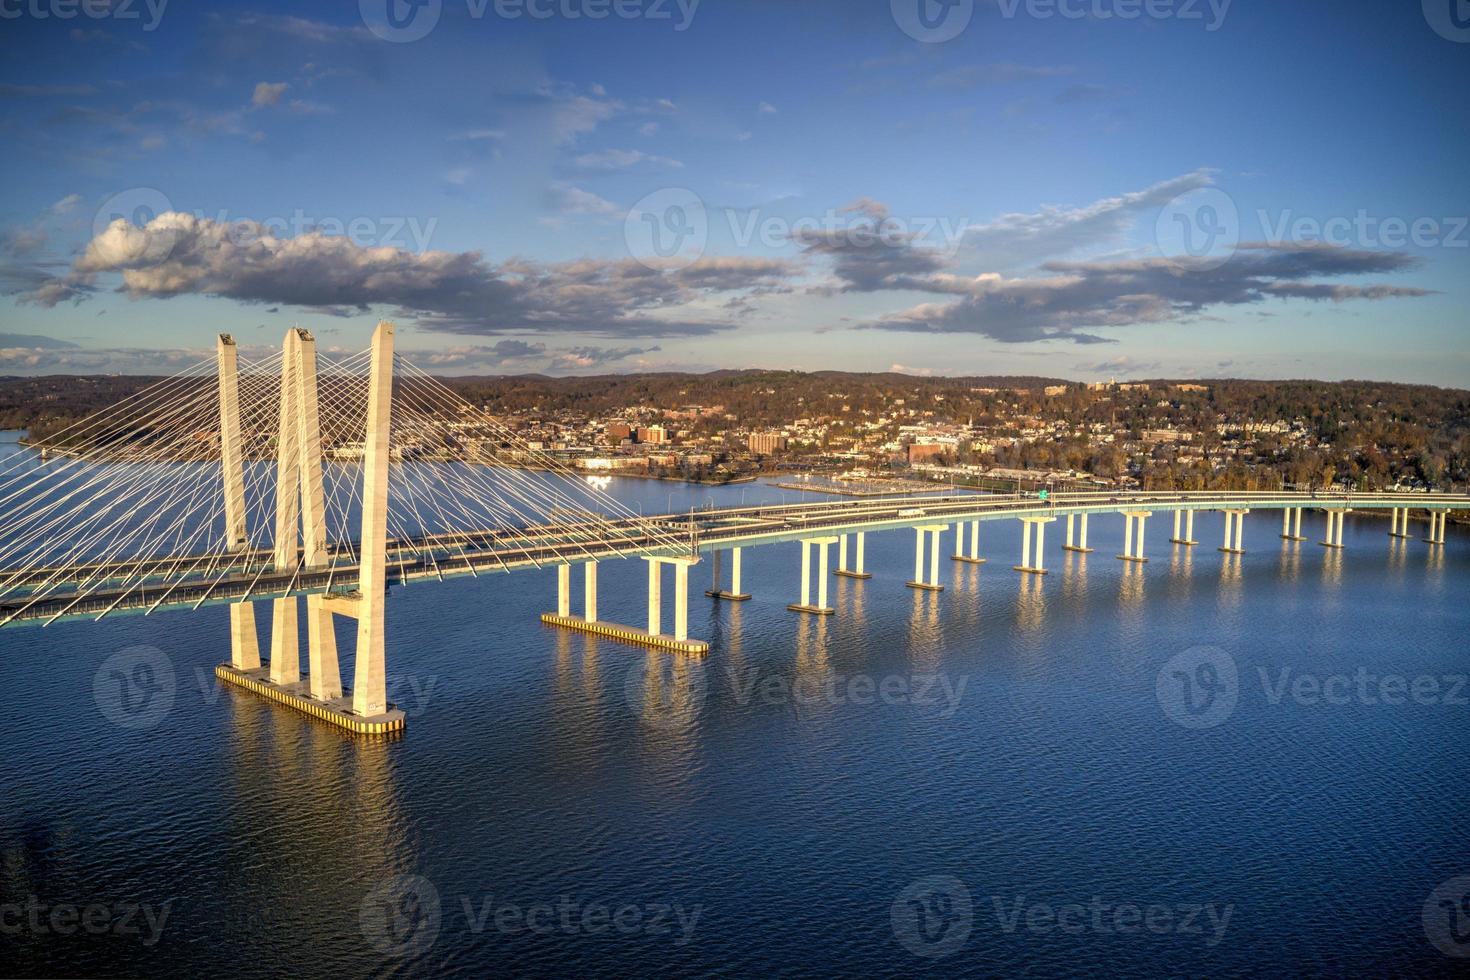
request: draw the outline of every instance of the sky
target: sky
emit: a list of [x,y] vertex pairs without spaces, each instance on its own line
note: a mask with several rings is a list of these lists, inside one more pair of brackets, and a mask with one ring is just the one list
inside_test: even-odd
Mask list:
[[752,367],[1069,378],[1360,378],[1470,387],[1470,136],[1470,10],[1464,0],[424,0],[321,0],[310,4],[173,0],[0,0],[0,374],[172,372],[210,356],[216,333],[232,333],[256,357],[299,324],[329,350],[361,350],[379,318],[394,319],[404,356],[437,374],[591,373]]

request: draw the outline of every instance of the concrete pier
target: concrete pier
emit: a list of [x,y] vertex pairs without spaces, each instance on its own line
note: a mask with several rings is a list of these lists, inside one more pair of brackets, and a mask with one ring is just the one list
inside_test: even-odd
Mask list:
[[1335,549],[1340,549],[1344,548],[1342,541],[1343,519],[1348,510],[1344,509],[1325,510],[1327,520],[1326,539],[1320,542],[1322,546]]
[[977,565],[986,563],[986,559],[979,556],[979,540],[980,520],[969,521],[969,553],[965,555],[963,547],[965,535],[964,523],[956,524],[956,531],[955,551],[951,560]]
[[[1144,533],[1146,520],[1152,516],[1152,512],[1144,511],[1123,512],[1125,519],[1125,544],[1124,553],[1116,556],[1121,560],[1137,563],[1146,563],[1149,559],[1143,555],[1144,545]],[[1136,544],[1135,541],[1135,521],[1136,523]]]
[[856,552],[855,567],[849,569],[847,561],[847,534],[839,535],[839,552],[838,567],[833,574],[840,576],[860,580],[872,579],[872,574],[865,571],[865,532],[856,532],[855,539],[855,548]]
[[[1054,522],[1057,518],[1043,517],[1020,518],[1022,525],[1022,562],[1013,569],[1019,572],[1036,575],[1046,575],[1047,571],[1044,566],[1044,531],[1047,524]],[[1031,539],[1033,525],[1035,529],[1036,547],[1035,561],[1033,565],[1031,550]]]
[[1283,518],[1282,539],[1292,541],[1302,541],[1306,540],[1301,531],[1302,508],[1288,508],[1283,510]]
[[721,588],[723,551],[715,551],[712,556],[713,574],[713,585],[710,590],[706,590],[705,595],[714,598],[729,601],[747,601],[751,598],[750,594],[743,593],[741,585],[742,573],[742,562],[741,547],[730,548],[731,562],[731,583],[728,589]]
[[[1082,553],[1092,553],[1095,549],[1088,547],[1088,520],[1090,516],[1086,513],[1078,515],[1067,515],[1066,541],[1063,547],[1066,551]],[[1074,540],[1074,518],[1080,518],[1078,531],[1080,535]]]
[[1444,545],[1448,513],[1447,510],[1429,511],[1430,525],[1429,536],[1423,539],[1426,544]]
[[[558,612],[541,614],[540,620],[545,624],[607,637],[627,643],[699,656],[708,653],[709,643],[688,637],[688,571],[699,559],[690,557],[644,557],[648,564],[648,625],[645,629],[599,620],[597,608],[597,562],[584,562],[584,616],[578,617],[570,613],[570,564],[558,565]],[[669,635],[662,632],[662,568],[665,564],[675,568],[674,629]]]
[[[948,530],[948,525],[927,525],[915,528],[916,536],[915,574],[913,579],[906,583],[907,587],[927,591],[941,592],[945,589],[938,581],[939,554],[941,546],[941,535]],[[927,581],[925,577],[925,544],[926,536],[932,536],[932,541],[929,547],[929,571]]]
[[[1174,514],[1174,526],[1173,535],[1170,540],[1173,543],[1188,546],[1196,546],[1199,542],[1194,539],[1193,529],[1195,510],[1184,511],[1176,510]],[[1184,521],[1184,527],[1181,533],[1181,517]]]
[[363,717],[354,712],[351,697],[339,697],[326,701],[313,698],[306,683],[280,684],[270,681],[267,669],[240,670],[228,664],[219,664],[214,673],[220,681],[263,697],[317,719],[359,735],[383,735],[401,732],[405,727],[405,714],[394,705],[386,705],[384,711]]
[[[801,540],[801,602],[789,604],[787,608],[792,611],[823,616],[833,615],[836,610],[828,605],[828,547],[838,541],[838,537],[824,537]],[[819,568],[817,574],[817,602],[813,605],[811,594],[812,575],[811,554],[814,549],[819,555]]]
[[1233,554],[1244,554],[1242,539],[1244,518],[1251,511],[1243,509],[1224,510],[1225,520],[1224,543],[1218,550],[1222,552]]

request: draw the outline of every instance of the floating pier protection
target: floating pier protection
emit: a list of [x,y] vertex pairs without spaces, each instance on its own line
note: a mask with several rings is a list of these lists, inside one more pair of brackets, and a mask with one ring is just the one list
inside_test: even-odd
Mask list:
[[[1088,546],[1088,513],[1083,513],[1079,515],[1068,515],[1066,529],[1066,541],[1064,545],[1064,550],[1081,553],[1090,553],[1095,550]],[[1080,518],[1080,536],[1074,545],[1074,518]]]
[[[801,540],[801,602],[789,604],[787,608],[792,611],[824,616],[832,615],[836,610],[828,605],[828,547],[837,541],[837,537],[824,537]],[[814,548],[819,554],[819,568],[817,576],[818,592],[818,601],[814,606],[811,601],[811,552]]]
[[1234,554],[1245,554],[1242,542],[1244,517],[1251,511],[1243,509],[1224,510],[1225,520],[1224,544],[1218,550],[1225,553]]
[[752,596],[741,591],[742,567],[741,547],[730,548],[731,560],[731,584],[728,590],[721,588],[722,570],[722,551],[714,551],[712,555],[713,572],[712,576],[713,584],[711,590],[706,590],[705,595],[712,598],[730,601],[748,601]]
[[[1132,511],[1122,513],[1125,518],[1125,544],[1124,553],[1116,556],[1121,560],[1139,563],[1146,563],[1149,559],[1143,555],[1144,545],[1144,531],[1146,519],[1152,516],[1152,512],[1144,511]],[[1136,539],[1134,531],[1135,521],[1137,526]]]
[[1325,510],[1327,518],[1327,535],[1326,540],[1320,542],[1322,546],[1337,549],[1345,548],[1342,542],[1343,518],[1348,511],[1347,509]]
[[[963,544],[965,535],[963,523],[957,524],[955,550],[952,560],[971,564],[984,564],[987,560],[979,556],[979,540],[980,520],[969,521],[969,555],[963,554]],[[1069,516],[1069,543],[1071,530],[1071,520]]]
[[[1025,573],[1039,575],[1047,574],[1044,564],[1044,533],[1046,525],[1055,521],[1055,518],[1045,517],[1026,517],[1020,519],[1022,526],[1022,555],[1021,564],[1014,566],[1014,570]],[[1034,566],[1031,557],[1031,538],[1033,525],[1035,527],[1036,555]]]
[[1301,531],[1302,508],[1288,508],[1283,510],[1283,525],[1281,537],[1285,540],[1292,541],[1302,541],[1306,540]]
[[[916,534],[915,577],[906,583],[907,587],[926,591],[941,592],[945,589],[938,581],[938,565],[942,534],[948,530],[948,525],[926,525],[915,528]],[[924,560],[926,535],[933,536],[929,549],[929,575],[927,581],[924,574],[925,564]]]
[[[1196,546],[1199,542],[1194,539],[1193,530],[1195,511],[1191,510],[1185,511],[1175,510],[1173,535],[1170,539],[1171,543],[1189,546]],[[1181,517],[1183,517],[1185,526],[1181,535]]]
[[872,573],[865,573],[865,532],[857,532],[855,536],[856,553],[855,568],[851,569],[847,567],[847,534],[839,535],[839,550],[838,567],[834,574],[840,576],[854,579],[865,580],[872,578]]
[[215,670],[215,676],[220,680],[356,734],[365,735],[381,735],[402,732],[405,727],[405,714],[393,705],[388,705],[385,711],[371,716],[358,716],[352,711],[352,697],[340,697],[324,702],[310,696],[308,684],[300,682],[284,685],[270,681],[266,667],[243,672],[228,664],[219,664]]
[[[545,613],[539,618],[545,624],[606,637],[631,644],[677,652],[693,656],[702,656],[708,653],[709,643],[688,637],[688,571],[699,559],[687,557],[644,557],[648,564],[648,626],[646,630],[597,619],[597,562],[585,562],[584,617],[570,615],[570,564],[558,565],[558,609],[556,613]],[[673,634],[663,634],[661,627],[662,597],[661,569],[664,564],[675,567],[675,627]]]

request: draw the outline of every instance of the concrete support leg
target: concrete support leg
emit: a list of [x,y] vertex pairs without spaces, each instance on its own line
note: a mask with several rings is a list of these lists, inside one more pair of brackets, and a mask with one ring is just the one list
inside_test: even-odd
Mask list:
[[273,599],[272,634],[270,665],[270,680],[276,684],[293,684],[300,681],[300,661],[298,631],[298,603],[295,597]]
[[323,701],[335,700],[342,696],[339,661],[332,612],[326,608],[324,595],[309,595],[306,600],[308,635],[308,663],[310,691],[313,698]]
[[800,606],[810,606],[810,543],[806,541],[800,542],[801,550],[801,575]]
[[1123,550],[1123,557],[1130,557],[1133,553],[1133,516],[1125,514],[1125,546]]
[[365,717],[381,715],[388,711],[386,696],[385,633],[386,566],[387,562],[386,535],[389,487],[394,325],[381,321],[373,335],[363,462],[363,497],[359,586],[362,596],[359,609],[353,696],[353,714]]
[[1046,524],[1045,522],[1036,522],[1036,544],[1035,569],[1039,572],[1044,571],[1044,535]]
[[657,636],[662,632],[661,627],[661,562],[654,560],[648,560],[647,605],[647,616],[648,622],[647,631],[650,635]]
[[1293,537],[1300,539],[1302,537],[1301,530],[1302,508],[1295,508],[1293,519]]
[[923,566],[925,533],[923,528],[915,528],[916,538],[915,565],[913,580],[915,582],[923,582]]
[[1020,567],[1024,569],[1032,567],[1030,554],[1031,542],[1031,523],[1022,521],[1022,558]]
[[822,608],[828,608],[829,577],[828,570],[828,545],[824,543],[818,543],[814,546],[818,549],[819,556],[818,579],[818,606]]
[[1081,515],[1080,528],[1080,542],[1079,546],[1081,550],[1086,551],[1090,550],[1088,544],[1088,529],[1089,515],[1085,513]]
[[939,586],[939,556],[942,545],[942,530],[933,530],[932,541],[930,549],[930,576],[927,584]]
[[848,567],[847,561],[848,557],[848,534],[839,535],[838,554],[838,570],[846,570]]
[[570,616],[570,564],[562,564],[557,567],[558,579],[558,615],[565,618]]
[[1075,547],[1075,537],[1074,533],[1075,515],[1071,514],[1067,516],[1065,545],[1067,549],[1071,549]]
[[1182,529],[1182,522],[1183,512],[1180,510],[1175,510],[1173,516],[1174,523],[1172,541],[1179,542]]
[[856,567],[855,571],[861,574],[865,574],[865,532],[858,532],[856,538]]
[[973,560],[977,560],[980,558],[979,551],[979,541],[980,521],[977,520],[970,523],[970,552],[969,557]]
[[1225,518],[1224,527],[1224,538],[1221,551],[1230,551],[1232,543],[1232,525],[1237,515],[1227,510],[1224,514]]
[[1185,540],[1190,543],[1194,542],[1193,526],[1195,513],[1192,509],[1186,513]]
[[742,573],[741,549],[737,547],[732,549],[731,568],[731,593],[738,595],[743,594],[741,591],[741,571]]
[[1243,551],[1243,528],[1245,513],[1241,513],[1237,515],[1235,532],[1234,547],[1237,552]]
[[597,600],[597,582],[598,562],[588,562],[583,565],[584,571],[584,619],[590,622],[598,621]]
[[1144,558],[1144,545],[1146,517],[1141,516],[1137,518],[1137,531],[1135,545],[1134,558],[1141,560]]
[[238,670],[255,670],[261,667],[258,633],[253,604],[248,601],[230,604],[231,648],[231,665]]
[[674,564],[675,572],[675,623],[674,638],[678,641],[688,641],[688,583],[689,565],[683,562],[679,562]]

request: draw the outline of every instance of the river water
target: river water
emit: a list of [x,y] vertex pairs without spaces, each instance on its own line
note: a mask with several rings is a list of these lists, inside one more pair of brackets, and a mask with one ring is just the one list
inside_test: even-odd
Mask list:
[[[1020,533],[1013,521],[982,526],[983,568],[944,560],[942,594],[912,592],[913,533],[869,535],[869,582],[833,579],[831,620],[797,616],[799,548],[794,544],[746,550],[744,605],[705,600],[708,564],[692,572],[691,634],[713,643],[699,663],[540,626],[536,615],[555,606],[553,571],[396,588],[388,608],[390,696],[409,714],[408,731],[395,741],[361,740],[214,682],[211,668],[229,655],[224,607],[0,632],[0,974],[29,976],[818,975],[1336,974],[1453,975],[1470,949],[1470,844],[1465,833],[1470,542],[1453,527],[1446,548],[1389,539],[1387,520],[1350,516],[1341,553],[1319,547],[1322,518],[1307,516],[1308,543],[1283,543],[1275,513],[1248,518],[1245,557],[1219,554],[1221,515],[1201,516],[1193,550],[1169,545],[1167,516],[1150,521],[1146,567],[1121,563],[1122,518],[1093,520],[1093,555],[1062,554],[1054,524],[1044,581],[1015,573]],[[801,497],[763,485],[717,488],[617,479],[611,492],[646,512]],[[601,617],[638,625],[645,611],[643,562],[602,564]],[[345,678],[353,640],[341,631]]]

